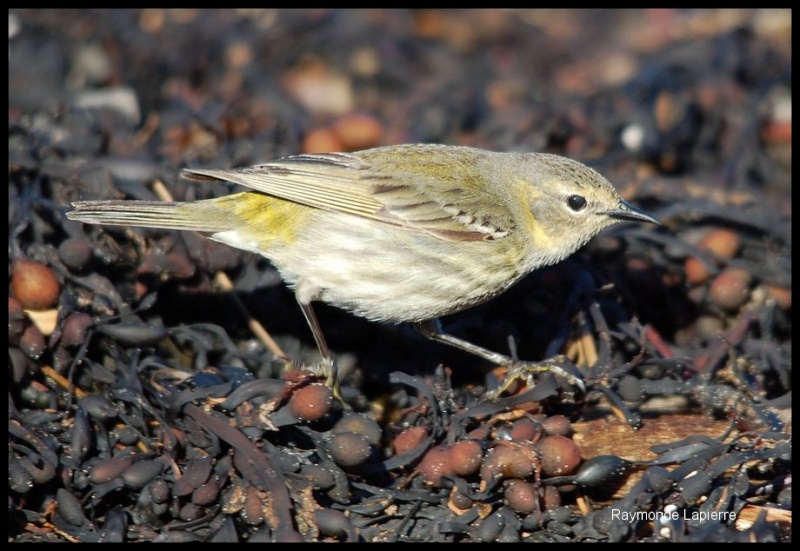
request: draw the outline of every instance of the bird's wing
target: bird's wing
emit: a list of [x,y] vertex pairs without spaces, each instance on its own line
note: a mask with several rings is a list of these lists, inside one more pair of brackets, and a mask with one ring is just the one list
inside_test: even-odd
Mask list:
[[[396,146],[392,155],[386,155],[384,148],[355,153],[308,154],[289,157],[265,164],[232,170],[185,169],[183,175],[186,179],[203,181],[211,179],[229,181],[262,193],[315,208],[368,218],[381,222],[423,231],[447,240],[464,241],[495,239],[505,236],[513,227],[512,215],[497,207],[498,198],[490,195],[477,181],[466,154],[480,155],[480,151],[467,148],[441,148],[442,155],[431,155],[430,148],[439,149],[435,146]],[[463,150],[461,155],[452,155],[454,149]],[[487,205],[492,206],[491,215],[486,214]]]

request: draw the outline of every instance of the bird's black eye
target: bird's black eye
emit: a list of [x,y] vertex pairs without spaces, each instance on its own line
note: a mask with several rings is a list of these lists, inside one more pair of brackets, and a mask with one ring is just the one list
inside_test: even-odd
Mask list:
[[567,201],[569,208],[576,212],[583,210],[586,207],[587,203],[586,199],[582,196],[578,195],[572,195],[568,197]]

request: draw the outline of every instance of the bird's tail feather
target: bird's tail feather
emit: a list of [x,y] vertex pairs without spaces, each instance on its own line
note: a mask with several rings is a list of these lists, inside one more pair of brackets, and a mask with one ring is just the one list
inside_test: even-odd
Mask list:
[[192,230],[212,233],[229,230],[235,227],[235,220],[211,201],[201,201],[189,203],[172,202],[107,200],[105,201],[85,201],[72,203],[73,209],[66,213],[67,218],[85,223],[183,230]]

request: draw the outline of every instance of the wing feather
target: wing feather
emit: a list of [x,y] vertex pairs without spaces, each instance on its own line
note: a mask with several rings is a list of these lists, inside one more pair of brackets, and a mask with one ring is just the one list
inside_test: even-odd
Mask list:
[[[497,201],[497,197],[486,197],[481,189],[466,194],[460,177],[464,172],[464,166],[454,165],[451,171],[440,160],[436,165],[426,164],[426,159],[438,156],[424,155],[425,151],[439,146],[400,146],[388,163],[380,148],[352,154],[344,153],[292,156],[273,162],[245,168],[226,170],[200,169],[185,169],[182,176],[191,180],[218,180],[229,181],[262,193],[315,208],[363,217],[386,223],[424,231],[447,240],[479,240],[504,237],[513,226],[510,216],[496,220],[486,220],[478,215],[483,200]],[[455,148],[470,152],[481,153],[468,148]],[[447,148],[449,154],[454,148]]]

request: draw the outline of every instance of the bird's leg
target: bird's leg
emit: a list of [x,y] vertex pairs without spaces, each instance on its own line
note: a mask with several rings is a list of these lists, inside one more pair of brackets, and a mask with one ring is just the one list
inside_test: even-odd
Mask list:
[[487,349],[451,335],[444,332],[438,320],[428,320],[421,322],[414,323],[414,327],[419,333],[427,338],[453,347],[481,358],[496,365],[508,367],[508,373],[502,385],[496,390],[491,393],[491,397],[496,397],[507,390],[516,380],[522,380],[532,387],[532,374],[548,372],[561,376],[585,392],[585,386],[578,372],[572,373],[566,369],[574,368],[566,358],[560,355],[538,362],[528,362],[516,360],[510,357]]
[[326,378],[326,384],[332,388],[335,397],[343,401],[341,391],[338,375],[338,367],[324,337],[322,330],[312,306],[310,302],[305,302],[298,297],[297,299],[306,320],[311,330],[316,343],[322,357],[321,368],[321,372]]

